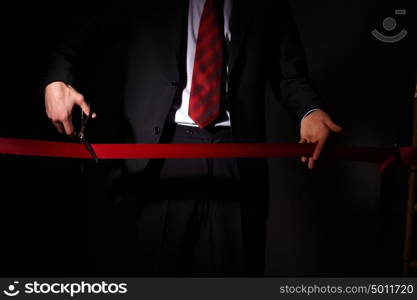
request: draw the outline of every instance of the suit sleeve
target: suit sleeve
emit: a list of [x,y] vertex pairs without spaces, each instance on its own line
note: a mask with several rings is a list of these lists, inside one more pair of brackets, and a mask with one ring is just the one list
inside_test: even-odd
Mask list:
[[72,85],[75,85],[75,70],[84,53],[88,43],[88,37],[92,34],[93,28],[92,22],[88,22],[83,18],[78,20],[67,29],[63,31],[59,41],[50,60],[49,64],[42,83],[43,87],[47,86],[50,82],[59,81]]
[[312,86],[308,77],[308,70],[304,50],[289,6],[286,0],[275,0],[271,1],[270,20],[270,45],[269,49],[268,66],[269,81],[276,97],[287,109],[295,115],[299,122],[310,110],[323,108],[319,95]]

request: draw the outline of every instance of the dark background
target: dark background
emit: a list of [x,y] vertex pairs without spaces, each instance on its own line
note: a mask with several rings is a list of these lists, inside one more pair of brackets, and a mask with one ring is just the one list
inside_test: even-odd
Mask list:
[[[270,161],[271,171],[271,210],[268,235],[267,262],[267,276],[395,276],[400,274],[404,223],[403,219],[407,188],[407,174],[405,168],[395,167],[380,178],[376,165],[349,162],[321,161],[313,172],[309,171],[296,160],[274,159]],[[313,81],[323,97],[327,110],[344,129],[343,133],[332,138],[331,144],[357,146],[378,146],[391,147],[396,136],[403,145],[410,145],[411,118],[417,63],[415,26],[416,12],[410,1],[291,0],[291,3],[306,51]],[[71,276],[85,272],[83,258],[86,252],[87,200],[84,196],[79,162],[71,160],[1,156],[0,233],[1,241],[0,274],[6,276]],[[0,136],[58,140],[67,140],[57,134],[45,116],[41,88],[42,76],[54,47],[62,34],[71,22],[95,8],[92,3],[66,5],[57,3],[53,6],[45,4],[19,5],[2,10],[1,27],[2,103],[0,111]],[[269,141],[274,142],[298,142],[298,125],[280,105],[267,97],[269,102],[268,119]],[[394,44],[385,44],[375,39],[370,32],[375,28],[386,34],[381,22],[400,8],[408,9],[407,16],[397,16],[398,27],[395,33],[404,28],[410,32],[404,41]]]

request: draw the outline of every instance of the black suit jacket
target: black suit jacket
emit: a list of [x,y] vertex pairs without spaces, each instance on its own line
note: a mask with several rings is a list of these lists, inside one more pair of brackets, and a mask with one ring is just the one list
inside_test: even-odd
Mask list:
[[[158,1],[133,9],[112,10],[89,20],[88,25],[76,27],[59,48],[54,57],[46,77],[46,83],[54,81],[65,81],[85,93],[96,110],[105,103],[111,108],[112,121],[107,120],[103,130],[108,135],[106,141],[120,141],[136,143],[158,143],[160,139],[174,102],[178,99],[185,84],[185,56],[188,0],[177,0],[175,1]],[[278,99],[300,120],[305,113],[313,108],[320,107],[319,97],[309,84],[304,54],[290,10],[286,1],[276,0],[235,0],[230,22],[232,39],[227,52],[229,69],[227,106],[230,113],[234,142],[265,142],[265,108],[264,101],[267,82],[269,82]],[[131,172],[142,171],[147,164],[147,160],[127,161],[127,169]],[[81,68],[82,62],[93,67],[86,71]],[[85,84],[95,77],[94,84]],[[255,167],[246,165],[249,170]]]

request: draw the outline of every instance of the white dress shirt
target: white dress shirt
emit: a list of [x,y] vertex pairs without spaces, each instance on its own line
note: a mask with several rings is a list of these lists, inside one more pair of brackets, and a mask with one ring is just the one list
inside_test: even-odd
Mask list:
[[[182,125],[197,127],[196,123],[189,117],[189,105],[194,65],[195,55],[197,43],[199,29],[201,18],[206,0],[190,0],[189,3],[188,28],[187,41],[187,54],[186,58],[187,82],[182,94],[181,101],[179,109],[175,113],[175,123]],[[224,0],[224,32],[227,43],[231,41],[231,35],[229,23],[232,9],[233,0]],[[219,122],[214,126],[230,126],[230,120],[229,113],[226,111],[228,120]]]
[[[189,105],[193,73],[196,49],[199,29],[201,18],[206,0],[189,0],[189,5],[188,24],[186,64],[187,76],[187,82],[182,94],[180,106],[175,113],[174,122],[180,125],[199,127],[189,116]],[[230,42],[232,37],[230,30],[230,20],[233,4],[233,0],[224,0],[224,33],[226,41]],[[230,126],[230,115],[228,111],[226,111],[226,120],[219,121],[213,126]],[[304,115],[303,119],[312,112],[319,109],[312,109]]]

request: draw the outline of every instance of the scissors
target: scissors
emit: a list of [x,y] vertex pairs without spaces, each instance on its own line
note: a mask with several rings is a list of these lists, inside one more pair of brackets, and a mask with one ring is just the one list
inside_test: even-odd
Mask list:
[[91,109],[89,115],[86,115],[81,109],[81,125],[80,130],[78,134],[78,139],[80,143],[84,145],[91,156],[95,161],[97,163],[99,162],[96,154],[93,148],[86,138],[86,126],[88,122],[92,117],[92,111]]

